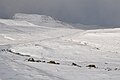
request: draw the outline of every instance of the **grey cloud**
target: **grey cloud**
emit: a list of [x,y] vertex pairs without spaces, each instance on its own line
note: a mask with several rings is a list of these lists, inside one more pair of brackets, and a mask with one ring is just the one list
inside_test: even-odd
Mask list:
[[14,14],[19,12],[24,13],[28,13],[43,14],[48,15],[60,20],[71,23],[78,23],[94,25],[120,25],[120,4],[120,0],[0,0],[0,17],[3,18],[7,18],[13,16]]

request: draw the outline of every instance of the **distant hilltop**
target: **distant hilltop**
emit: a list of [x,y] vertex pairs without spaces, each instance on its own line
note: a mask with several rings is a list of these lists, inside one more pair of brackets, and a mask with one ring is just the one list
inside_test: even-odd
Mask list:
[[15,20],[23,20],[27,21],[36,25],[43,26],[57,27],[60,27],[58,28],[63,27],[68,28],[72,28],[72,25],[66,23],[58,20],[56,20],[53,18],[49,16],[45,15],[31,14],[17,13],[13,16],[14,21]]

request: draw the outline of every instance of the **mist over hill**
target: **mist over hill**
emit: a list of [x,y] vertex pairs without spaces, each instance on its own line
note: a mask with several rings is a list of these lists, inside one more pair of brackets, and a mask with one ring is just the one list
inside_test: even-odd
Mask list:
[[60,20],[64,22],[73,23],[79,23],[89,25],[95,25],[110,26],[116,26],[120,25],[120,5],[119,7],[120,0],[0,0],[0,17],[3,18],[10,18],[16,13],[30,13],[35,14],[46,15],[54,17],[56,19]]

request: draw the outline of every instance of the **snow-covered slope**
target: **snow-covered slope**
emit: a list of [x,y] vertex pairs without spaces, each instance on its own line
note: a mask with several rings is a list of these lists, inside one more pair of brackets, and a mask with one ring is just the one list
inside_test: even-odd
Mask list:
[[63,39],[71,41],[70,40],[74,41],[73,42],[85,44],[92,47],[96,47],[102,50],[107,51],[115,52],[118,53],[116,52],[120,53],[120,47],[118,46],[120,46],[119,42],[120,38],[120,29],[118,28],[114,28],[116,29],[106,29],[92,30],[88,30],[81,34],[75,34],[73,37],[73,35],[63,38]]
[[[120,46],[120,28],[110,29],[86,30],[76,29],[53,27],[46,26],[42,26],[32,23],[29,21],[28,16],[26,20],[22,15],[23,19],[20,20],[21,17],[17,19],[11,20],[6,20],[0,19],[0,80],[119,80],[120,78]],[[31,58],[35,59],[33,60],[27,60]]]
[[35,25],[26,21],[13,20],[10,20],[0,19],[0,23],[10,26],[35,26]]
[[72,28],[72,26],[66,23],[62,22],[58,20],[56,20],[53,18],[49,16],[44,15],[30,14],[29,14],[18,13],[14,15],[13,18],[13,19],[18,20],[25,20],[34,24],[42,26],[56,27],[58,27],[71,28]]

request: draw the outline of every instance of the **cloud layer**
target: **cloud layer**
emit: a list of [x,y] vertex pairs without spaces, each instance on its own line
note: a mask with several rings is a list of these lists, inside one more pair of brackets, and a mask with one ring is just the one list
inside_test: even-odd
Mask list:
[[120,0],[0,0],[0,17],[3,18],[8,18],[12,16],[16,13],[28,13],[43,14],[48,15],[60,20],[71,23],[80,23],[89,25],[120,25]]

